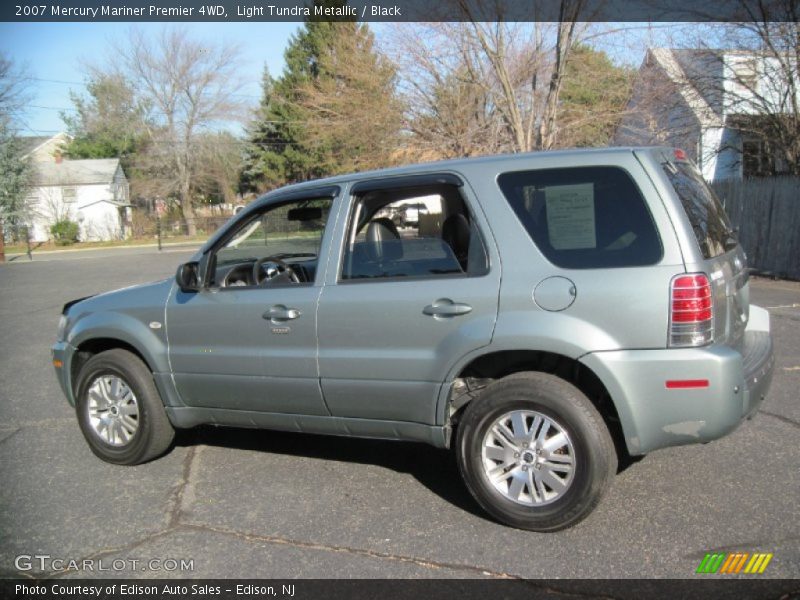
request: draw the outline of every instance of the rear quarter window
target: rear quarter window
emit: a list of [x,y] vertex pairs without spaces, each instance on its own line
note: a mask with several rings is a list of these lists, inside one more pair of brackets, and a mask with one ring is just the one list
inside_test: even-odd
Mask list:
[[645,266],[659,262],[663,253],[661,243],[657,230],[642,194],[626,171],[618,167],[602,166],[536,170],[505,173],[498,176],[498,184],[507,201],[533,241],[549,261],[560,267],[578,269]]
[[686,213],[704,259],[717,257],[736,246],[736,239],[721,202],[711,188],[691,164],[682,162],[673,163],[669,162],[662,165],[669,180],[676,192]]

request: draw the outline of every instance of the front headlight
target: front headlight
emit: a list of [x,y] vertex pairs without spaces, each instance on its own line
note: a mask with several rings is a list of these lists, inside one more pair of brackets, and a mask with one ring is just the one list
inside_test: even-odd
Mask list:
[[62,314],[59,320],[57,332],[57,341],[63,341],[67,326],[68,320],[67,316]]

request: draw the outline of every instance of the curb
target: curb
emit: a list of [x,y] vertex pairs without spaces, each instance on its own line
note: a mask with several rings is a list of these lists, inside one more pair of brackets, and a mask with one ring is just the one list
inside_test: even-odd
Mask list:
[[[156,242],[151,244],[142,244],[118,246],[83,248],[78,248],[59,250],[32,251],[32,257],[59,254],[79,253],[97,251],[104,251],[127,250],[147,248],[159,248]],[[173,247],[199,248],[205,242],[176,242],[172,243],[161,243],[162,248]],[[5,253],[7,263],[9,258],[27,257],[27,251],[20,253]]]

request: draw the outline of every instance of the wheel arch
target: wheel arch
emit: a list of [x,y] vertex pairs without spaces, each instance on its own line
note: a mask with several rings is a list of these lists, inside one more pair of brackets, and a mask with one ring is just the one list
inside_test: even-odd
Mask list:
[[135,346],[128,342],[118,338],[108,337],[98,337],[96,338],[88,338],[76,346],[73,359],[70,366],[70,386],[74,395],[75,391],[75,386],[80,371],[88,360],[93,356],[112,349],[120,349],[128,351],[138,357],[147,367],[153,373],[153,368],[145,355]]
[[458,394],[456,387],[457,383],[469,379],[486,380],[495,380],[518,372],[535,371],[550,373],[572,384],[585,394],[600,413],[612,437],[619,457],[629,456],[625,430],[616,401],[610,394],[607,387],[595,372],[579,360],[565,355],[542,350],[522,349],[489,351],[472,357],[454,370],[453,375],[448,384],[444,386],[437,416],[444,425],[447,432],[447,445],[449,446],[460,415],[464,409],[478,394],[459,405],[457,401],[463,399]]

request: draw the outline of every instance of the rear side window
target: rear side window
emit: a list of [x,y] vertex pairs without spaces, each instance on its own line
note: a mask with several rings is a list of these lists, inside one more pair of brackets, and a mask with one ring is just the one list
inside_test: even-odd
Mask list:
[[682,162],[662,164],[664,169],[682,204],[687,215],[703,256],[706,259],[713,258],[736,246],[736,241],[726,214],[719,199],[697,171],[690,164]]
[[578,269],[643,266],[657,263],[662,258],[662,247],[655,225],[640,191],[626,171],[617,167],[578,167],[505,173],[498,177],[498,183],[506,199],[535,244],[552,263],[560,267]]

